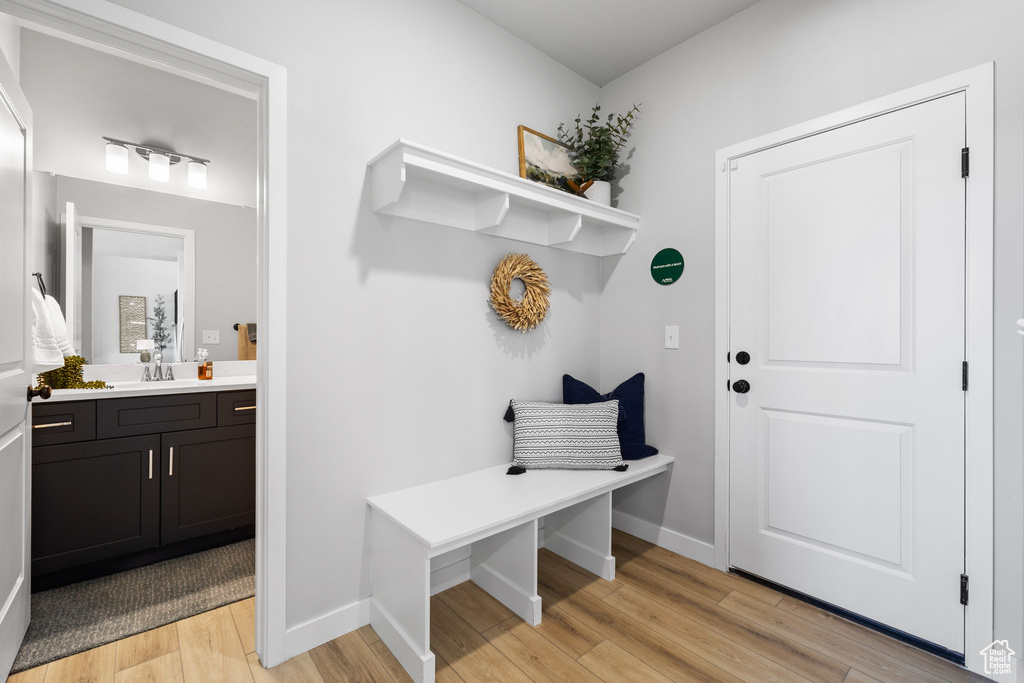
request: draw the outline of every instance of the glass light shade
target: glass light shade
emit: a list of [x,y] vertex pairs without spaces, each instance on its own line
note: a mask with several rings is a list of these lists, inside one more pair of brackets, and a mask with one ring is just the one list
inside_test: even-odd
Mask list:
[[106,145],[106,169],[111,172],[121,174],[127,174],[129,170],[128,166],[129,162],[129,149],[125,146],[108,142]]
[[168,156],[155,152],[150,152],[149,157],[149,177],[154,180],[161,182],[169,182],[169,174],[170,160]]
[[205,164],[190,160],[188,164],[188,186],[199,189],[206,189],[207,185],[207,168]]

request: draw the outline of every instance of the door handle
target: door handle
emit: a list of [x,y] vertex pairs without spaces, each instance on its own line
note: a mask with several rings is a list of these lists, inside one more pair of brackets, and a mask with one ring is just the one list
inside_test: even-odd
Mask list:
[[748,393],[751,387],[749,382],[741,379],[733,383],[732,388],[736,393],[743,394]]
[[172,445],[169,449],[169,477],[173,476],[174,454],[174,448]]
[[31,402],[34,397],[39,397],[44,400],[48,399],[52,396],[52,391],[51,387],[45,384],[41,384],[37,387],[28,386],[27,391],[27,401]]
[[148,456],[148,477],[151,481],[153,478],[153,450],[150,448]]

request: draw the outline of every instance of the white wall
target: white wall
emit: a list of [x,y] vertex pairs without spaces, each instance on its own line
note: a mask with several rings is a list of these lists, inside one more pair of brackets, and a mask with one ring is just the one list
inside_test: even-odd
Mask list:
[[[501,418],[510,397],[558,399],[562,372],[590,378],[598,376],[600,264],[591,257],[448,229],[410,225],[383,226],[370,209],[366,161],[401,136],[511,173],[518,173],[516,125],[553,133],[559,122],[595,103],[599,90],[453,0],[382,0],[364,3],[182,0],[174,3],[119,0],[126,6],[285,66],[288,70],[289,322],[287,584],[288,625],[295,628],[369,596],[365,527],[367,496],[509,461],[512,442]],[[533,334],[517,334],[498,321],[487,305],[490,275],[500,258],[511,250],[525,250],[547,271],[554,289],[549,319]]]
[[4,14],[0,14],[0,50],[11,68],[16,78],[20,78],[20,26],[14,18]]
[[[707,543],[714,540],[714,238],[715,150],[989,61],[996,62],[995,355],[996,637],[1024,644],[1022,629],[1022,489],[1022,339],[1014,333],[1015,322],[1024,312],[1024,277],[1022,240],[1024,167],[1024,6],[1019,0],[983,0],[967,3],[951,0],[764,0],[757,5],[634,70],[603,88],[602,105],[615,112],[642,101],[644,111],[631,141],[637,148],[630,173],[623,179],[619,207],[643,214],[643,238],[621,261],[607,261],[602,309],[602,378],[610,385],[641,369],[648,373],[648,441],[679,458],[670,488],[659,482],[637,488],[618,498],[617,509]],[[668,245],[681,250],[687,266],[679,283],[660,288],[647,275],[652,254]],[[665,324],[680,324],[680,351],[661,348]]]
[[[59,218],[67,201],[74,202],[79,215],[195,230],[196,243],[196,305],[194,329],[185,333],[195,335],[195,347],[208,348],[212,360],[237,360],[237,334],[232,328],[232,324],[254,321],[256,316],[256,213],[253,209],[79,179],[57,176],[50,211],[59,219],[49,229],[58,233],[45,238],[47,244],[60,243]],[[200,343],[202,330],[220,330],[220,345]]]
[[[105,255],[97,255],[94,260],[92,291],[92,354],[88,359],[91,364],[131,363],[139,361],[139,352],[120,353],[120,333],[119,296],[142,296],[146,298],[147,338],[152,338],[153,326],[151,320],[157,295],[164,295],[166,319],[165,325],[170,332],[174,329],[173,293],[178,286],[178,267],[177,262]],[[165,359],[176,358],[173,335],[171,345],[162,353]]]
[[30,272],[42,272],[48,293],[58,298],[61,291],[60,252],[61,244],[60,237],[59,214],[55,214],[56,200],[56,178],[46,173],[34,172],[32,176],[32,203],[33,241],[31,252]]
[[[34,163],[35,170],[243,206],[256,206],[256,102],[250,99],[113,55],[24,28],[21,35],[21,85],[33,110],[35,130]],[[207,189],[188,188],[185,165],[173,165],[169,182],[149,180],[147,162],[132,151],[129,156],[130,174],[120,175],[106,171],[104,136],[140,143],[150,143],[210,160]]]

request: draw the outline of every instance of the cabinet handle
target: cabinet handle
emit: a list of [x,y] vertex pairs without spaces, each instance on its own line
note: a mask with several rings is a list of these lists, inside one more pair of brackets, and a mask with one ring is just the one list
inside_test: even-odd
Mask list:
[[153,451],[151,448],[149,451],[148,473],[148,477],[151,481],[153,478]]
[[174,448],[172,445],[169,449],[169,477],[173,476],[174,454]]
[[234,409],[234,411],[242,411],[255,410],[257,406],[253,405],[251,406],[244,406],[238,407],[237,405]]
[[33,429],[41,429],[58,427],[67,426],[72,426],[74,422],[70,421],[66,421],[64,422],[33,425]]

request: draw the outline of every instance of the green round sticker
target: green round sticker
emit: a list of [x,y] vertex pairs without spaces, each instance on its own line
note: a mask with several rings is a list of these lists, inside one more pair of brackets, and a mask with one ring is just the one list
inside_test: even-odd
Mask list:
[[652,260],[651,267],[651,275],[655,282],[662,285],[666,285],[674,283],[682,275],[684,268],[684,260],[680,252],[673,248],[665,248],[658,252]]

